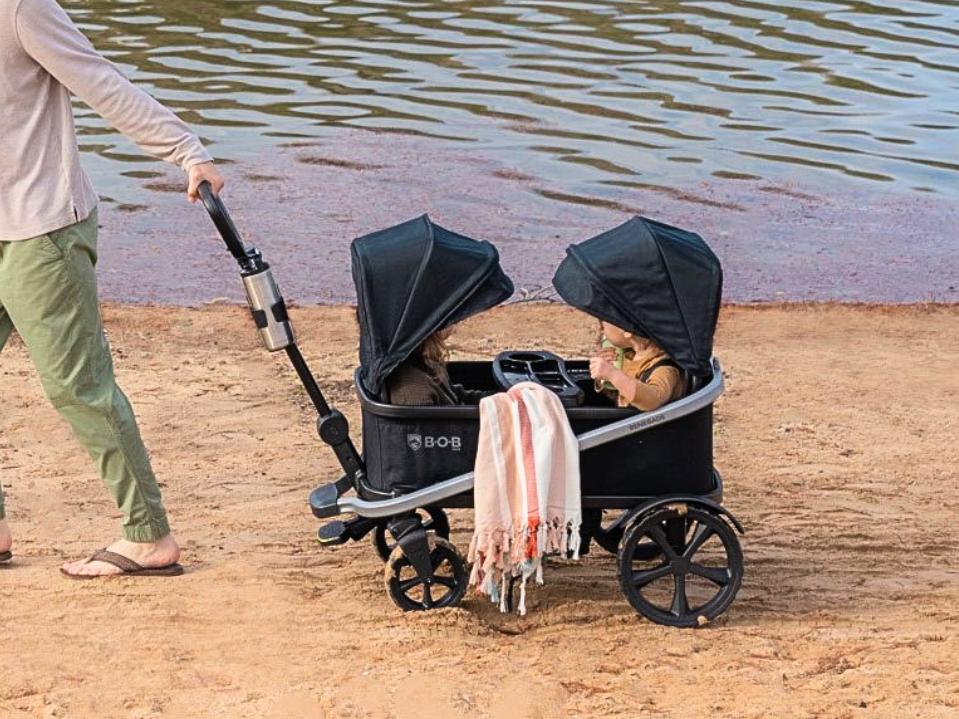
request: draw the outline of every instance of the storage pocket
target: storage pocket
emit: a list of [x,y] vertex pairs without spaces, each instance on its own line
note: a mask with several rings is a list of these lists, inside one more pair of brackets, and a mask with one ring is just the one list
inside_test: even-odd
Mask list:
[[62,261],[65,257],[65,250],[63,246],[55,240],[52,234],[46,234],[27,241],[33,243],[38,253],[47,258],[58,261]]

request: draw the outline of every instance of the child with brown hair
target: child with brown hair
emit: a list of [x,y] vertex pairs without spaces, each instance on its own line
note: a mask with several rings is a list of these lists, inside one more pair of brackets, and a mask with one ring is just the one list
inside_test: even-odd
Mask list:
[[459,385],[451,385],[446,365],[449,355],[449,350],[446,343],[452,333],[452,328],[445,328],[434,333],[425,339],[414,352],[389,375],[386,382],[383,399],[387,404],[418,406],[442,406],[468,404],[475,404],[484,396],[485,392],[468,390]]
[[642,411],[652,411],[683,396],[686,387],[682,372],[665,351],[650,339],[635,335],[605,321],[600,322],[607,346],[590,359],[590,372],[597,385],[597,390],[614,400],[619,407],[633,406]]

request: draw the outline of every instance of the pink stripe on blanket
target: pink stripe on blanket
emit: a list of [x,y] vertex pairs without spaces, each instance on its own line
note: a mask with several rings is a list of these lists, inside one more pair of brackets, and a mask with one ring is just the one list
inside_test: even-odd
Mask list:
[[514,392],[511,388],[508,394],[517,405],[519,418],[522,452],[522,457],[526,482],[526,493],[528,505],[527,522],[529,529],[526,546],[526,557],[531,558],[539,555],[537,540],[537,533],[541,520],[539,513],[539,498],[536,467],[533,444],[532,429],[528,409],[525,404],[521,391]]

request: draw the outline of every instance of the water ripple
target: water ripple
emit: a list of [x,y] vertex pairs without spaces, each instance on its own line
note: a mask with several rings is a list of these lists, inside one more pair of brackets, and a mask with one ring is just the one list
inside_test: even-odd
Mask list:
[[[484,150],[506,164],[554,181],[564,189],[557,196],[609,197],[616,187],[688,187],[706,178],[882,183],[956,196],[959,92],[959,2],[908,0],[894,4],[853,0],[706,0],[679,3],[674,0],[580,0],[484,2],[294,0],[169,3],[151,1],[65,0],[64,4],[95,44],[145,87],[195,125],[223,160],[253,157],[291,139],[333,137],[339,127],[416,134]],[[77,117],[84,147],[105,193],[122,193],[117,175],[137,172],[146,160],[91,112]]]

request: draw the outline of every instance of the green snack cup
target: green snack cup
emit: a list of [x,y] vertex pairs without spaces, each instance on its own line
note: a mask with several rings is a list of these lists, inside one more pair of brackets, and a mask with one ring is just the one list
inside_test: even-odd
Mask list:
[[[603,349],[614,349],[616,354],[613,364],[618,369],[622,370],[625,354],[625,349],[617,347],[614,344],[604,337],[601,344]],[[615,386],[607,381],[603,381],[601,389],[607,389],[616,390]]]

